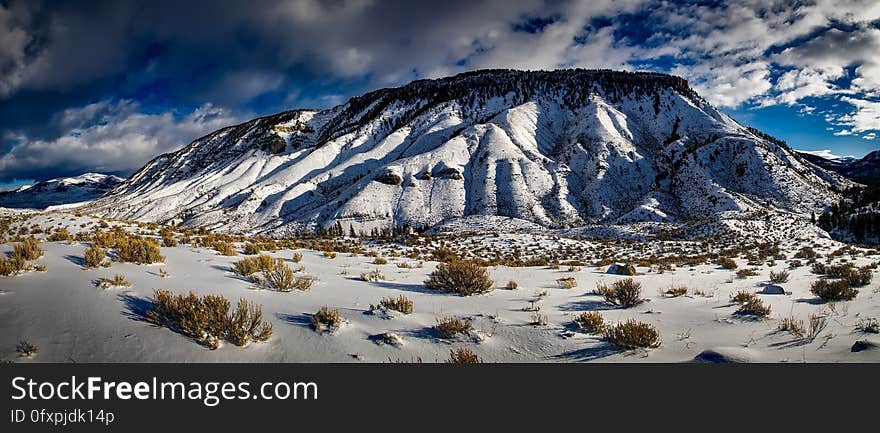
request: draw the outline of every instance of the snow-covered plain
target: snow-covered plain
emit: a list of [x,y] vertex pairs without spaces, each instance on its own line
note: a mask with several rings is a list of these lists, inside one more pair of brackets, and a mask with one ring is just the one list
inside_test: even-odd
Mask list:
[[[340,253],[331,260],[318,251],[300,250],[305,271],[319,280],[309,291],[285,293],[256,290],[250,282],[231,272],[231,263],[242,258],[221,256],[211,249],[184,245],[161,249],[165,264],[141,265],[115,262],[111,268],[84,270],[81,263],[86,242],[42,242],[44,271],[0,279],[0,358],[16,362],[333,362],[446,361],[452,348],[470,348],[486,362],[685,362],[719,353],[728,359],[759,362],[880,362],[880,350],[850,351],[856,340],[880,341],[876,334],[866,334],[856,329],[861,320],[880,317],[880,276],[875,272],[873,281],[852,301],[833,304],[820,303],[808,290],[815,278],[808,265],[790,269],[792,279],[780,285],[790,294],[758,296],[773,309],[769,318],[746,319],[734,314],[738,307],[728,297],[740,289],[761,292],[771,270],[788,269],[792,256],[805,242],[791,237],[779,244],[788,259],[752,267],[738,257],[739,268],[756,267],[759,275],[738,280],[733,272],[709,263],[663,271],[640,265],[634,279],[642,284],[645,302],[627,310],[605,304],[602,297],[591,293],[598,282],[610,283],[623,277],[605,273],[607,266],[514,267],[496,266],[489,268],[496,289],[485,295],[465,297],[428,290],[422,283],[438,263],[405,258],[412,248],[398,244],[364,244],[365,248],[388,258],[388,265],[373,265],[373,257]],[[270,340],[241,347],[227,343],[213,351],[177,333],[142,321],[154,289],[168,289],[175,293],[220,294],[234,301],[242,297],[261,305],[265,316],[275,327]],[[702,242],[653,240],[627,245],[523,233],[439,238],[444,245],[481,254],[517,247],[538,256],[566,250],[577,256],[615,254],[620,257],[660,250],[700,253]],[[661,332],[662,346],[651,350],[619,351],[596,336],[574,329],[571,319],[583,311],[599,311],[609,323],[633,318],[653,325]],[[70,213],[52,212],[21,217],[11,228],[65,226],[73,233],[92,229],[95,219]],[[794,316],[805,321],[810,313],[827,316],[827,326],[816,339],[808,340],[777,330],[780,318]],[[471,318],[476,332],[455,341],[441,339],[432,328],[441,315]],[[348,323],[334,334],[317,333],[309,326],[309,316],[323,306],[337,308]],[[414,313],[389,318],[369,313],[370,306],[389,296],[404,295],[414,302]],[[857,248],[833,261],[849,260],[861,265],[880,260],[879,252]],[[122,273],[133,285],[129,288],[98,289],[92,280]],[[833,240],[813,238],[806,242],[824,255],[842,246]],[[15,346],[22,339],[38,345],[39,352],[31,358],[17,356]],[[377,342],[375,336],[388,332],[396,333],[404,342],[398,347]],[[660,292],[674,285],[689,287],[687,296],[665,297]],[[378,268],[387,280],[366,283],[358,275]],[[533,325],[533,311],[524,311],[537,304],[547,324]],[[559,288],[557,278],[575,277],[577,288]],[[291,264],[292,249],[268,253]],[[0,253],[11,251],[12,243],[0,244]],[[504,288],[511,279],[519,284],[515,290]],[[144,229],[115,222],[134,232]],[[409,268],[398,267],[396,263],[409,263]],[[160,268],[170,275],[162,278]]]

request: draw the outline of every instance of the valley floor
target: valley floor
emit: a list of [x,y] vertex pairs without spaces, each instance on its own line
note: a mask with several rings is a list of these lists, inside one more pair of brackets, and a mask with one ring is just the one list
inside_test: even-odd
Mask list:
[[[781,252],[789,259],[754,267],[758,275],[738,279],[735,272],[707,263],[664,271],[641,265],[633,279],[641,284],[645,302],[627,310],[604,303],[603,297],[592,293],[599,282],[609,283],[628,277],[606,274],[607,266],[516,267],[492,266],[489,270],[496,290],[484,295],[464,297],[426,289],[423,282],[438,263],[390,256],[402,246],[383,246],[387,264],[376,265],[373,257],[340,253],[332,259],[316,251],[302,250],[301,266],[318,280],[309,291],[285,293],[255,289],[252,283],[231,271],[232,263],[242,258],[222,256],[212,249],[185,245],[161,249],[166,263],[149,265],[113,263],[111,268],[83,269],[83,252],[88,242],[41,242],[45,255],[35,262],[45,265],[45,271],[0,278],[0,359],[22,362],[445,362],[453,348],[469,348],[487,362],[687,362],[707,351],[728,359],[758,362],[880,362],[880,350],[851,351],[856,340],[880,341],[877,335],[857,329],[867,320],[880,318],[880,283],[874,269],[874,280],[851,301],[827,304],[810,294],[810,284],[818,278],[807,265],[790,268],[796,245],[788,245]],[[234,302],[242,297],[262,306],[264,316],[275,328],[270,340],[238,347],[226,342],[218,350],[209,349],[180,334],[144,321],[155,289],[168,289],[175,293],[221,294]],[[634,319],[656,326],[663,340],[659,348],[623,352],[596,336],[578,330],[571,320],[584,311],[599,311],[608,323]],[[740,289],[755,293],[772,311],[767,318],[746,318],[735,314],[739,306],[729,298]],[[826,318],[827,326],[813,339],[778,330],[781,318],[794,317],[808,323],[811,314]],[[432,327],[445,315],[472,319],[474,333],[456,340],[442,339]],[[310,317],[324,305],[338,310],[347,323],[335,333],[317,333],[310,325]],[[413,301],[414,313],[387,318],[369,311],[383,298],[403,295]],[[787,294],[761,294],[771,270],[789,269],[790,281],[780,284]],[[133,285],[123,289],[100,289],[93,284],[94,279],[121,274]],[[854,250],[854,254],[838,257],[864,266],[880,259],[877,251]],[[65,214],[48,224],[44,214],[22,223],[54,225],[63,220],[75,228],[85,219]],[[40,348],[33,357],[19,357],[14,347],[24,339]],[[391,331],[403,339],[400,346],[385,345],[376,336]],[[379,269],[386,281],[364,282],[359,274]],[[673,286],[687,286],[688,294],[676,297],[663,296],[661,292]],[[293,250],[283,249],[267,253],[292,265]],[[824,238],[816,250],[824,254],[842,246]],[[576,278],[575,288],[561,288],[555,280],[566,277]],[[0,244],[0,254],[11,252],[13,243]],[[505,288],[509,280],[517,282],[517,289]],[[739,269],[748,267],[744,258],[738,258]]]

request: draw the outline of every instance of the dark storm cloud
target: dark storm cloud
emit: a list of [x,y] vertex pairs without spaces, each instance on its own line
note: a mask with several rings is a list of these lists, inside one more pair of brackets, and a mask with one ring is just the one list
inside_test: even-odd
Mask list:
[[[174,149],[223,123],[293,107],[329,107],[364,91],[426,77],[436,77],[484,67],[543,69],[572,66],[622,68],[658,64],[658,57],[670,64],[659,69],[684,75],[712,102],[732,108],[747,103],[790,104],[809,96],[834,94],[840,90],[827,83],[838,78],[832,66],[794,75],[785,73],[797,68],[795,46],[769,57],[768,50],[802,38],[805,43],[832,23],[843,23],[873,39],[868,23],[880,16],[876,3],[855,1],[786,3],[740,2],[700,6],[640,0],[611,1],[517,0],[448,0],[441,3],[397,0],[131,1],[13,1],[0,4],[0,182],[14,178],[48,178],[65,171],[106,170],[128,173],[159,152]],[[879,78],[869,55],[842,57],[839,49],[834,65],[847,61],[855,72],[854,86],[866,87]],[[78,150],[102,149],[105,156],[94,162],[66,154]],[[859,95],[849,95],[856,110],[866,106]],[[856,113],[850,113],[849,123],[871,124]]]

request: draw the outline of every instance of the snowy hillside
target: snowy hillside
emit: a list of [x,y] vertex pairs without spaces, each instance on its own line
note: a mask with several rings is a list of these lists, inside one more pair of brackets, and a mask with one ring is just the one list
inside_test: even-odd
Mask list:
[[282,234],[315,224],[327,225],[337,222],[360,229],[395,225],[432,226],[451,218],[467,216],[507,216],[555,229],[588,225],[713,219],[722,214],[772,209],[808,214],[840,199],[837,191],[849,182],[812,164],[777,140],[746,128],[705,102],[680,78],[663,74],[581,70],[537,71],[485,70],[435,80],[419,80],[402,87],[374,91],[326,111],[296,110],[254,120],[214,132],[172,153],[155,158],[107,197],[90,205],[90,211],[111,217],[209,227],[225,231]]
[[0,207],[13,208],[22,208],[43,209],[47,207],[93,200],[103,195],[125,180],[115,176],[97,173],[87,173],[76,177],[59,178],[24,186],[12,191],[0,192]]

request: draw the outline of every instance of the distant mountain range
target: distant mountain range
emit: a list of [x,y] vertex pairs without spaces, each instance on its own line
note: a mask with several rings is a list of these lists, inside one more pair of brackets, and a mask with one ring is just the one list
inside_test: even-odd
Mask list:
[[831,154],[827,151],[811,152],[805,151],[798,151],[804,158],[817,165],[826,169],[839,173],[848,178],[864,184],[877,182],[880,178],[880,150],[869,153],[861,159],[850,157],[837,157]]
[[115,176],[97,173],[87,173],[80,176],[54,179],[20,187],[15,190],[0,192],[0,207],[13,208],[45,209],[50,206],[83,202],[94,200],[105,194],[125,180]]
[[859,159],[842,160],[825,158],[812,154],[802,155],[819,166],[841,174],[864,185],[864,187],[852,188],[844,192],[844,198],[830,207],[818,217],[818,225],[840,240],[858,242],[875,245],[880,243],[880,151],[874,151]]
[[481,70],[436,80],[418,80],[401,87],[377,90],[327,110],[293,110],[221,129],[197,140],[177,151],[157,157],[109,194],[88,206],[88,211],[112,217],[209,227],[230,232],[281,234],[338,223],[360,229],[397,226],[429,227],[460,217],[511,217],[552,229],[587,225],[687,221],[782,210],[808,216],[841,199],[840,192],[854,185],[840,175],[823,170],[778,140],[743,126],[702,99],[682,78],[663,74],[571,69],[554,71]]

